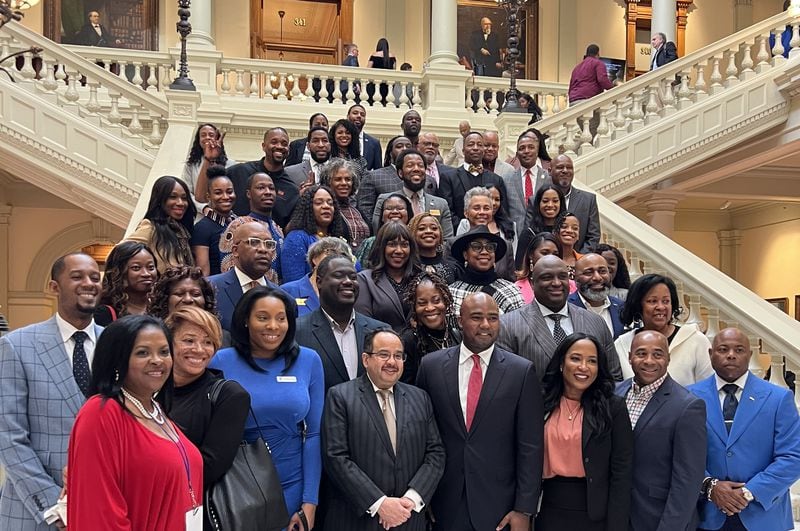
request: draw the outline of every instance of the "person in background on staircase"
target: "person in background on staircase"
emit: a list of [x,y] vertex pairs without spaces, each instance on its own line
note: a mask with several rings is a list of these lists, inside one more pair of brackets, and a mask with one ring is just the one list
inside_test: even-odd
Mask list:
[[188,185],[198,212],[202,213],[206,204],[205,199],[208,187],[206,172],[211,165],[219,165],[228,168],[236,164],[236,161],[227,157],[223,142],[225,135],[214,125],[206,122],[198,127],[189,155],[184,166],[182,178]]
[[464,162],[463,144],[465,136],[470,132],[471,128],[469,121],[460,121],[458,125],[460,136],[455,141],[453,146],[444,158],[443,162],[445,165],[454,167],[461,166]]
[[[590,44],[587,48],[583,59],[572,71],[568,92],[570,107],[585,100],[590,99],[613,87],[612,82],[608,74],[605,63],[599,59],[600,48],[595,44]],[[588,126],[593,138],[596,134],[600,119],[599,110],[595,110]],[[579,118],[579,123],[583,128],[583,118]]]
[[618,337],[614,344],[618,355],[624,379],[633,377],[633,372],[628,359],[634,335],[640,330],[656,330],[668,338],[670,354],[669,374],[675,381],[684,386],[693,384],[714,374],[708,355],[711,344],[695,322],[676,324],[678,318],[683,312],[675,283],[671,278],[656,274],[648,274],[639,278],[632,284],[620,317],[623,324],[629,327],[633,324],[633,328]]
[[653,49],[650,70],[652,71],[666,64],[678,59],[677,51],[675,43],[671,41],[667,41],[666,35],[661,32],[652,34],[651,43]]
[[609,268],[609,273],[612,278],[612,287],[610,295],[625,301],[631,284],[627,263],[622,253],[616,248],[607,244],[601,243],[596,247],[595,252],[599,253],[605,258]]
[[154,252],[159,272],[163,273],[168,267],[193,266],[194,262],[189,242],[191,238],[196,214],[196,209],[191,199],[191,193],[186,183],[177,177],[169,176],[162,176],[155,181],[151,193],[146,213],[134,232],[129,235],[126,240],[144,243]]
[[120,317],[131,314],[145,314],[147,307],[149,294],[158,277],[156,261],[151,250],[144,243],[129,241],[122,241],[114,247],[107,257],[103,279],[100,300],[94,314],[95,322],[101,326],[106,326]]
[[235,194],[232,181],[227,177],[225,168],[219,165],[214,165],[208,169],[208,186],[205,198],[208,202],[209,208],[205,210],[203,217],[195,224],[190,242],[197,266],[201,268],[205,276],[215,275],[221,273],[221,263],[222,259],[219,246],[220,238],[225,229],[236,216],[232,211],[235,200]]

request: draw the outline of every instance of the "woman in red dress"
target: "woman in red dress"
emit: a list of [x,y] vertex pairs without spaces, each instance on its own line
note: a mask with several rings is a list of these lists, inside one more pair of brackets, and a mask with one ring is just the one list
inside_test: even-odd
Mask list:
[[121,317],[107,327],[97,342],[92,367],[91,396],[78,414],[69,440],[67,491],[67,519],[69,528],[84,531],[147,531],[202,530],[202,459],[198,450],[162,412],[154,397],[159,392],[172,387],[172,354],[170,334],[159,319],[141,314]]

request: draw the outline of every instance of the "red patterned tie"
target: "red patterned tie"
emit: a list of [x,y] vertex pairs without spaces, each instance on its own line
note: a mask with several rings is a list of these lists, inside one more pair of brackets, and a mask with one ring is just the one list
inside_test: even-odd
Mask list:
[[483,379],[479,355],[472,355],[473,364],[468,383],[466,411],[466,425],[467,431],[469,431],[475,414],[481,391]]
[[525,173],[525,187],[524,194],[525,204],[527,205],[531,196],[533,195],[533,187],[531,177],[531,173],[529,169]]

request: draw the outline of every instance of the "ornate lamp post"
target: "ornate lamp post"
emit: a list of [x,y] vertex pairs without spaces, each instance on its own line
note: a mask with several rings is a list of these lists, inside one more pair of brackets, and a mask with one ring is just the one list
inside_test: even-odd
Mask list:
[[190,0],[178,0],[178,13],[180,20],[176,23],[177,31],[181,37],[181,50],[180,54],[178,75],[168,88],[175,90],[183,90],[196,91],[193,81],[188,77],[188,62],[186,48],[186,39],[192,30],[189,20],[190,16]]
[[528,0],[496,0],[498,5],[504,8],[507,17],[508,37],[508,48],[507,59],[510,69],[510,87],[506,95],[504,105],[500,112],[527,112],[527,109],[520,108],[517,102],[519,92],[516,87],[516,65],[519,54],[519,29],[518,20],[520,10],[527,4]]

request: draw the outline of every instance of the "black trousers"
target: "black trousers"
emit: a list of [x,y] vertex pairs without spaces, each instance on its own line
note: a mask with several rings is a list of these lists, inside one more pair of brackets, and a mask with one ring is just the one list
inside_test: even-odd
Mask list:
[[[718,531],[748,531],[742,522],[738,514],[734,515],[728,516],[724,524]],[[699,529],[699,531],[707,531],[705,530]]]

